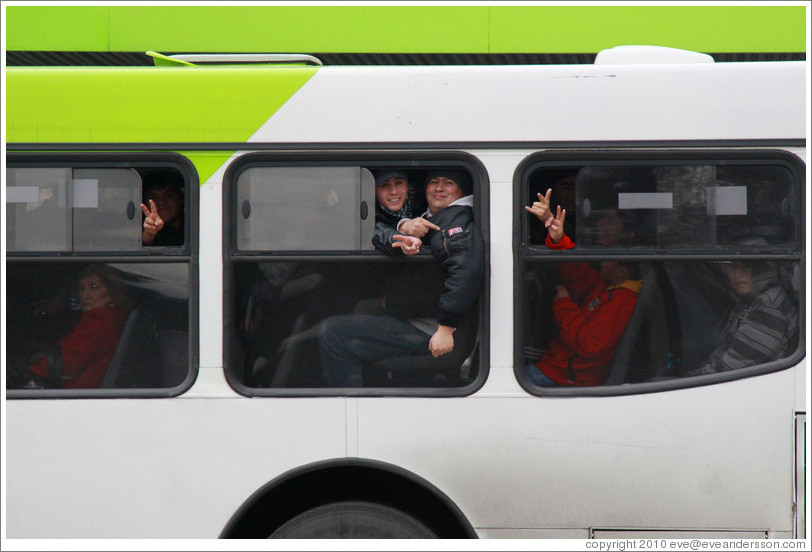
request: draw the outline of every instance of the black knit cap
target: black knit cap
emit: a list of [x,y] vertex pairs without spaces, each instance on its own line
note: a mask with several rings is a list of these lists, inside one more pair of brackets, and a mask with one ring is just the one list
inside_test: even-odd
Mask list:
[[389,168],[376,172],[375,177],[375,183],[376,187],[380,185],[387,180],[391,178],[399,178],[404,180],[409,181],[409,177],[405,171],[398,169],[387,169]]
[[473,187],[470,175],[465,171],[458,169],[436,169],[428,172],[425,179],[426,184],[435,178],[442,177],[453,180],[455,182],[459,185],[463,192],[463,196],[471,195],[473,192]]

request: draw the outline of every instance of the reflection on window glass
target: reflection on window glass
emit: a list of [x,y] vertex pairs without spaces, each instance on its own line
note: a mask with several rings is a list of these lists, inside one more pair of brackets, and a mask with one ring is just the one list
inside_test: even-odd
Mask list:
[[[406,318],[436,311],[444,275],[437,263],[413,261],[409,263],[370,262],[282,262],[240,263],[235,269],[235,342],[238,370],[237,377],[245,386],[257,388],[307,388],[336,386],[325,378],[319,348],[319,335],[327,319],[333,323],[341,316],[357,316],[383,317],[387,312],[400,312]],[[460,387],[474,380],[478,372],[469,359],[475,344],[477,325],[476,309],[472,309],[466,323],[455,332],[456,342],[454,351],[435,360],[429,355],[392,355],[391,362],[370,362],[363,367],[361,387]]]
[[264,250],[292,251],[301,250],[360,250],[372,248],[371,239],[374,222],[372,202],[374,185],[371,172],[359,167],[256,167],[245,170],[238,178],[236,199],[238,247],[245,250],[259,251]]
[[[593,264],[560,262],[526,263],[523,271],[524,337],[523,359],[527,377],[537,385],[553,387],[584,386],[650,382],[730,371],[786,358],[796,350],[799,340],[799,263],[790,262],[754,261],[659,262],[642,259],[637,263],[641,277],[640,286],[631,286],[628,281],[614,287],[588,288],[586,283],[607,279],[608,261]],[[629,296],[634,293],[631,315],[623,317],[622,292]],[[751,246],[764,246],[763,238],[750,238]],[[568,295],[559,294],[558,285],[567,287]],[[624,319],[618,331],[618,319]]]
[[141,177],[134,169],[74,169],[72,184],[72,202],[74,222],[73,229],[73,249],[80,251],[112,251],[119,250],[130,251],[139,249],[141,245],[139,236],[141,224],[137,211],[140,200]]
[[[566,210],[565,233],[581,248],[719,249],[737,245],[746,237],[763,237],[769,245],[796,246],[799,242],[797,223],[797,195],[789,170],[779,165],[652,165],[594,165],[537,169],[529,178],[527,205],[540,201],[548,189],[553,190],[548,211],[554,214],[558,205]],[[528,214],[528,239],[530,244],[544,244],[547,232],[538,216]]]
[[72,246],[72,212],[69,199],[71,175],[71,170],[67,168],[34,169],[28,168],[7,168],[6,173],[6,245],[8,251],[69,251]]
[[187,264],[17,263],[9,263],[7,270],[7,389],[87,389],[168,388],[180,385],[189,373],[189,269]]

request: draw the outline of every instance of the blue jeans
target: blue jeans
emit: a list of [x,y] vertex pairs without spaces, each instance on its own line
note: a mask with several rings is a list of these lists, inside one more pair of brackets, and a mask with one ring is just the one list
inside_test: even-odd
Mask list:
[[525,373],[531,383],[537,386],[544,387],[555,387],[558,385],[548,377],[535,365],[527,365],[525,368]]
[[415,355],[427,353],[431,336],[417,329],[408,322],[385,316],[357,315],[342,315],[328,318],[322,323],[318,341],[324,374],[331,387],[359,387],[363,386],[362,365],[368,362],[392,356]]

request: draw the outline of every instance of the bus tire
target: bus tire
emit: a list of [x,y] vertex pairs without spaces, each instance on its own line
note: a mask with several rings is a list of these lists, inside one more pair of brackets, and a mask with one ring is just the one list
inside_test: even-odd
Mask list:
[[394,508],[370,502],[346,501],[323,505],[304,512],[289,520],[271,534],[269,538],[290,539],[384,539],[388,538],[405,539],[411,538],[424,539],[438,538],[436,534],[424,524],[413,517]]

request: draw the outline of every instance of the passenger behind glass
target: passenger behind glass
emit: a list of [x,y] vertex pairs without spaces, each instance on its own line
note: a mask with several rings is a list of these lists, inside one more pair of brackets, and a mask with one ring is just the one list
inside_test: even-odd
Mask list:
[[594,243],[603,246],[628,246],[633,244],[637,236],[633,226],[628,216],[622,216],[618,210],[614,209],[607,209],[600,214],[593,228]]
[[568,171],[556,172],[550,175],[555,178],[551,186],[547,188],[545,194],[537,193],[537,200],[529,206],[525,206],[526,210],[537,217],[541,224],[535,223],[531,218],[528,227],[529,236],[532,243],[539,243],[545,241],[546,229],[544,225],[553,215],[548,206],[553,205],[560,205],[569,215],[565,222],[564,232],[568,235],[575,235],[576,192],[576,182],[577,172]]
[[[56,359],[43,355],[35,359],[27,366],[27,370],[33,377],[26,387],[48,387],[68,389],[97,388],[101,385],[121,335],[127,315],[127,298],[124,286],[115,270],[105,265],[89,265],[79,275],[78,289],[82,313],[77,323],[58,343],[58,354]],[[55,372],[54,367],[62,366]]]
[[[603,210],[598,214],[591,217],[595,222],[591,228],[578,232],[582,235],[587,233],[592,237],[591,241],[595,244],[603,246],[612,246],[616,245],[625,246],[633,245],[638,237],[631,214],[621,213],[618,209],[608,208]],[[525,210],[534,215],[543,223],[545,228],[549,229],[555,218],[550,208],[551,202],[551,189],[547,189],[546,195],[538,194],[538,201],[533,202],[531,206],[525,206]],[[545,238],[545,244],[554,249],[570,249],[576,245],[570,240],[568,232],[571,228],[564,219],[563,237],[561,243],[551,242],[549,235]],[[568,212],[567,208],[557,205],[558,214]]]
[[430,273],[421,271],[422,278],[415,279],[416,273],[407,269],[394,271],[386,283],[384,302],[385,315],[373,316],[360,314],[330,317],[322,323],[319,338],[319,346],[325,378],[333,387],[358,387],[363,385],[362,364],[380,359],[396,356],[431,354],[435,359],[454,350],[455,342],[453,333],[470,312],[478,297],[484,272],[484,246],[481,235],[473,220],[473,184],[469,175],[461,170],[438,170],[431,171],[426,177],[426,201],[429,209],[419,217],[401,220],[398,231],[406,235],[422,238],[427,236],[436,263]]
[[[600,262],[600,270],[593,269],[586,262],[555,264],[562,283],[556,286],[556,295],[553,305],[553,315],[559,328],[559,333],[542,354],[537,364],[525,366],[525,374],[533,384],[544,387],[569,386],[592,386],[604,383],[608,375],[608,368],[634,309],[642,284],[637,263],[625,262]],[[549,218],[545,224],[548,229],[547,244],[554,249],[571,249],[576,245],[563,233],[566,212],[559,205],[556,216]]]
[[688,372],[687,376],[693,376],[733,370],[777,360],[786,356],[797,332],[798,307],[792,293],[787,291],[780,277],[778,268],[774,262],[734,262],[726,263],[727,274],[732,291],[739,299],[730,312],[721,332],[721,343],[699,367]]
[[184,182],[182,176],[176,171],[165,169],[160,169],[144,175],[142,193],[144,202],[140,206],[144,215],[142,238],[142,246],[176,246],[184,244]]
[[[375,230],[372,241],[377,249],[390,255],[413,255],[419,252],[422,242],[420,238],[406,235],[398,234],[396,227],[399,222],[404,219],[411,219],[416,209],[415,190],[409,183],[407,174],[403,171],[390,169],[383,169],[375,177],[376,189],[376,215]],[[431,228],[437,230],[437,226],[429,223]]]

